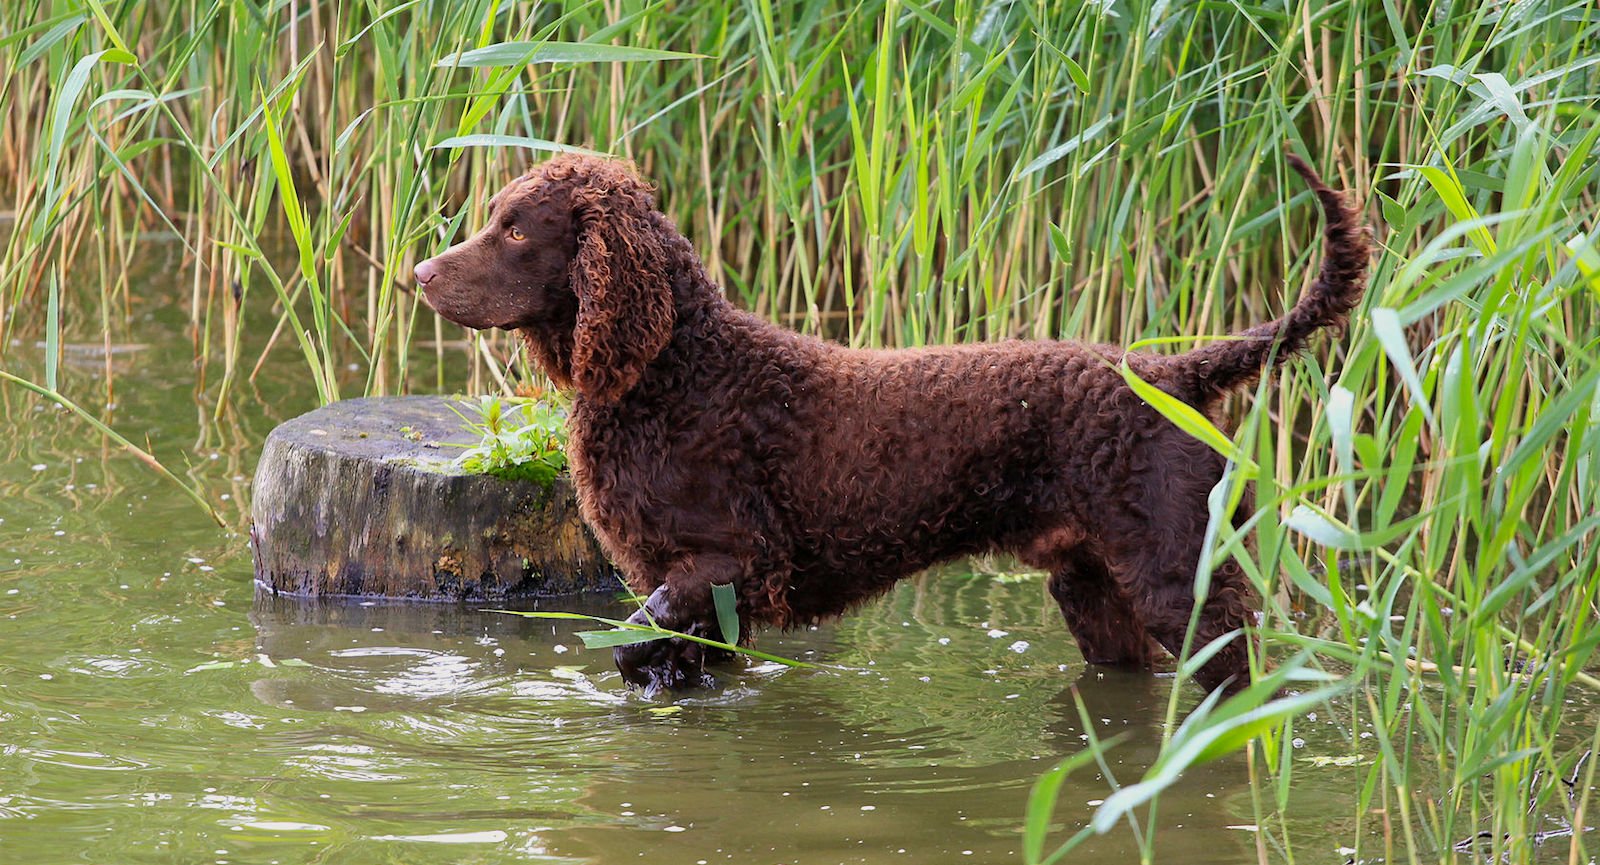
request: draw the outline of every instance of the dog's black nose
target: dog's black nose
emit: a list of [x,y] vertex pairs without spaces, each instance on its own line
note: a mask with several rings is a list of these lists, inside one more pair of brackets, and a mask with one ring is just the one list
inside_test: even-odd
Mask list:
[[434,259],[428,259],[417,264],[414,270],[414,274],[418,283],[425,286],[438,275],[438,269]]

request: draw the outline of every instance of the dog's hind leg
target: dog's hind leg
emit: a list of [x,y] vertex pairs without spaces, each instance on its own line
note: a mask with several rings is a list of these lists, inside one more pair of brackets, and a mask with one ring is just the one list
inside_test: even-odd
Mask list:
[[1079,548],[1061,555],[1054,565],[1048,584],[1049,592],[1056,602],[1086,661],[1092,664],[1123,665],[1146,668],[1152,665],[1160,651],[1150,638],[1144,625],[1134,607],[1119,588],[1100,557]]

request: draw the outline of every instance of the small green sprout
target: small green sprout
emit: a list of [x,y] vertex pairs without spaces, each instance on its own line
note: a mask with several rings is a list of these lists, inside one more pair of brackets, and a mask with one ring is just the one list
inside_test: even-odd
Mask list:
[[480,436],[480,441],[466,450],[453,461],[455,465],[468,472],[510,479],[530,480],[547,486],[567,467],[565,453],[567,405],[554,397],[535,399],[483,396],[476,403],[462,399],[471,416],[452,406],[467,428]]

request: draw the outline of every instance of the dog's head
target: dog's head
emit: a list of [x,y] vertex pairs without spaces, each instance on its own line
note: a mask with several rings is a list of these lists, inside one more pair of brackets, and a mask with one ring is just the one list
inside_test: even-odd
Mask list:
[[488,223],[473,237],[416,266],[415,275],[427,304],[448,320],[476,329],[499,328],[522,331],[545,371],[561,387],[575,387],[584,397],[611,402],[627,391],[670,339],[674,318],[670,277],[672,233],[654,210],[652,189],[622,161],[562,154],[507,185],[491,199]]

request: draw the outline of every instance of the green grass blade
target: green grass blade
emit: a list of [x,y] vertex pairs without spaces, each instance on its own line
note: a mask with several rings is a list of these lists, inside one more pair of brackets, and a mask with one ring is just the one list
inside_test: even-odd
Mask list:
[[445,56],[436,63],[437,67],[456,68],[472,68],[518,66],[537,63],[581,63],[642,62],[670,60],[704,59],[707,55],[667,50],[610,45],[561,42],[525,42],[513,41],[494,44]]
[[715,584],[711,587],[714,605],[723,642],[734,645],[740,643],[740,620],[737,610],[737,594],[734,584]]

